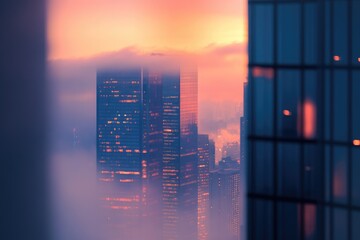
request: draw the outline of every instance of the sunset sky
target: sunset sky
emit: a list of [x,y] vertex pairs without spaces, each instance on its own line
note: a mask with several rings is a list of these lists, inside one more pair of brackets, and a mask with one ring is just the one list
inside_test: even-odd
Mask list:
[[[95,66],[99,61],[99,56],[118,54],[120,59],[126,60],[129,56],[140,56],[155,52],[167,53],[184,52],[197,55],[198,65],[199,87],[199,126],[200,132],[210,133],[219,145],[229,141],[239,141],[239,122],[238,118],[242,111],[242,93],[243,83],[246,78],[247,8],[246,1],[240,0],[186,0],[180,1],[158,0],[50,0],[48,7],[48,57],[55,72],[55,78],[62,83],[57,84],[70,85],[62,89],[71,89],[71,84],[78,85],[80,81],[83,87],[76,91],[59,90],[59,102],[71,98],[71,105],[92,104],[96,101],[92,86],[87,88],[87,84],[94,84],[95,76],[78,73],[86,69],[85,65]],[[72,76],[87,76],[89,80],[79,79]],[[74,68],[78,64],[84,67]],[[83,98],[78,96],[88,96]]]
[[192,51],[198,51],[211,44],[225,45],[233,43],[242,43],[246,41],[246,8],[245,1],[237,0],[222,1],[218,0],[191,0],[179,1],[157,0],[134,0],[130,1],[108,0],[50,0],[48,16],[48,35],[50,44],[49,59],[80,57],[88,56],[108,51],[112,51],[129,46],[136,46],[145,50],[159,49],[163,50],[168,48]]

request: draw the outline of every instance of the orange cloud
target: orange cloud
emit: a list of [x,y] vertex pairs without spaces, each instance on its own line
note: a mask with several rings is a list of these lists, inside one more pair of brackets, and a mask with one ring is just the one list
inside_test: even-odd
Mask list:
[[131,45],[135,45],[147,50],[166,48],[180,49],[190,51],[198,50],[211,43],[226,44],[246,41],[246,8],[245,1],[229,0],[225,2],[216,0],[179,1],[157,0],[135,0],[129,1],[107,0],[49,0],[48,23],[49,59],[61,58],[82,57],[96,54],[107,51],[113,51]]

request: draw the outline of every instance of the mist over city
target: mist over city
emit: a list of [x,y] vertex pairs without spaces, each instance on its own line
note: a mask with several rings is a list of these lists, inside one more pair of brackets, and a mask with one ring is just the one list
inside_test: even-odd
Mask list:
[[2,2],[0,9],[0,137],[1,185],[0,210],[0,239],[9,240],[286,240],[360,240],[360,109],[357,105],[360,95],[360,0],[282,0],[195,0],[172,1],[164,0],[19,0]]

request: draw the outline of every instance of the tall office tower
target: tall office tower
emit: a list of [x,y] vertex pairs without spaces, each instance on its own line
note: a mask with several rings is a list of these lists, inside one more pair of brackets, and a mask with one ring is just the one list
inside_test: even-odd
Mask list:
[[163,158],[163,240],[175,240],[182,239],[193,240],[197,239],[197,177],[198,179],[197,161],[197,71],[190,67],[182,69],[180,72],[164,73],[163,78],[163,128],[164,135]]
[[222,151],[222,157],[230,157],[239,164],[240,164],[240,146],[239,142],[229,142],[224,145]]
[[247,177],[246,179],[247,173],[247,136],[248,114],[248,83],[246,82],[244,83],[243,100],[243,115],[240,119],[240,180],[240,195],[241,199],[240,210],[241,214],[240,223],[240,230],[241,240],[246,240],[246,222],[247,208],[245,207],[247,204],[246,198],[247,188],[246,190],[247,182]]
[[216,166],[215,159],[215,153],[216,155],[215,148],[215,143],[213,139],[209,139],[209,158],[210,156],[209,162],[209,166],[210,170],[215,170]]
[[220,170],[210,171],[210,214],[209,216],[210,224],[209,240],[240,240],[240,174],[238,169],[221,169]]
[[209,171],[210,151],[210,147],[209,136],[206,134],[199,134],[198,137],[198,240],[208,240],[209,222]]
[[271,239],[275,240],[296,239],[317,239],[348,240],[360,239],[360,146],[360,110],[358,102],[360,95],[360,1],[355,0],[339,1],[335,0],[325,1],[263,1],[249,0],[249,93],[250,101],[249,132],[249,190],[248,239]]
[[146,237],[156,239],[161,239],[161,171],[162,149],[162,88],[161,75],[140,69],[126,70],[116,71],[98,71],[97,76],[97,170],[102,196],[101,203],[106,212],[106,216],[111,227],[110,231],[114,234],[113,239],[132,239],[136,240]]

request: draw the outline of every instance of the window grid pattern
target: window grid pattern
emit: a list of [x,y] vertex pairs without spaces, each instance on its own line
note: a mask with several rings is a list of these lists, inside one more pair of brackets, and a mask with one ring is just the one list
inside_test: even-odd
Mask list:
[[248,239],[359,239],[360,189],[358,174],[360,170],[360,109],[357,105],[360,93],[360,15],[360,1],[321,0],[317,1],[280,0],[276,1],[258,0],[249,0],[249,91],[248,101],[250,112],[248,117],[248,173]]

